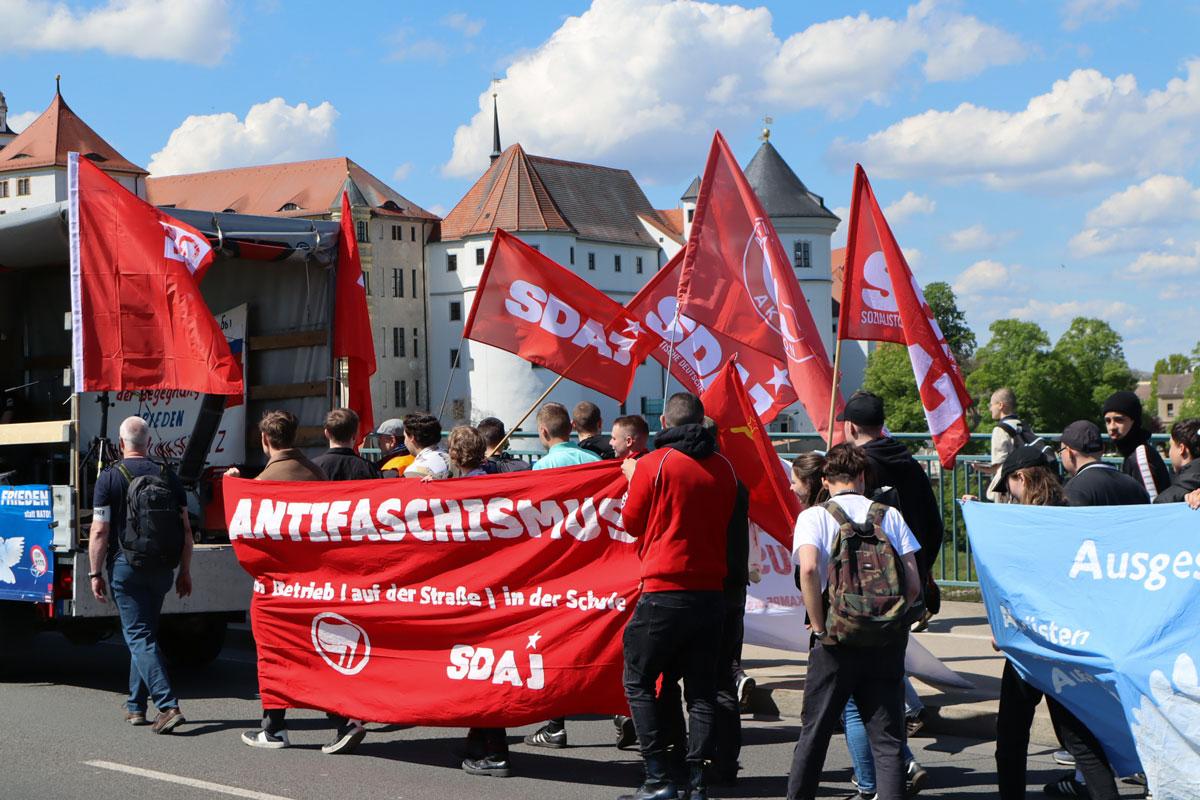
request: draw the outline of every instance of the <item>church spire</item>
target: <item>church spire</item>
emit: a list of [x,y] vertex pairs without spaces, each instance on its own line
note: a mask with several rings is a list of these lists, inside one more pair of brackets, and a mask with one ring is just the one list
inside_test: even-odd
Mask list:
[[502,153],[501,148],[498,116],[497,93],[493,90],[493,150],[490,156],[490,161],[494,163],[499,158]]

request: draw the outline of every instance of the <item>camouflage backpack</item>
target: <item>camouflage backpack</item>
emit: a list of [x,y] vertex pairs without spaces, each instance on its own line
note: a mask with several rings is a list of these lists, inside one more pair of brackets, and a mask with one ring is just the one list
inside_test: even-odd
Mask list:
[[831,499],[821,505],[839,525],[839,532],[831,548],[825,597],[827,633],[839,644],[855,647],[876,647],[894,643],[903,638],[908,629],[912,611],[904,592],[905,566],[883,530],[882,523],[888,507],[873,501],[863,524],[853,522],[837,502]]

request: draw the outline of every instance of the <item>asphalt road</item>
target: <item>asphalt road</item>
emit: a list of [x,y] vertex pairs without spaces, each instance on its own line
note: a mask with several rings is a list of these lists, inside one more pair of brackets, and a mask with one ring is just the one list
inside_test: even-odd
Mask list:
[[[325,756],[318,749],[329,737],[323,716],[314,712],[289,713],[292,749],[277,751],[254,750],[240,743],[239,733],[258,724],[253,650],[229,646],[220,660],[199,671],[177,673],[174,677],[188,721],[175,735],[161,736],[124,724],[122,701],[128,666],[128,654],[118,642],[78,648],[54,633],[37,636],[29,652],[7,654],[10,664],[0,684],[0,726],[4,730],[0,798],[18,800],[27,798],[139,800],[145,798],[213,800],[236,796],[253,800],[323,800],[327,798],[593,798],[609,800],[639,783],[642,774],[636,753],[617,751],[612,745],[614,730],[609,720],[572,720],[568,726],[571,748],[556,751],[536,750],[518,742],[532,727],[510,730],[515,777],[507,779],[472,777],[460,771],[464,730],[371,725],[369,735],[355,755]],[[995,797],[992,744],[960,739],[916,738],[911,745],[930,774],[930,786],[921,797]],[[715,798],[778,798],[784,795],[786,774],[798,729],[796,719],[754,720],[744,719],[743,771],[738,786],[713,791]],[[831,744],[822,797],[846,797],[851,793],[849,761],[840,735]],[[1063,774],[1044,750],[1031,756],[1031,797],[1040,796],[1040,785]]]

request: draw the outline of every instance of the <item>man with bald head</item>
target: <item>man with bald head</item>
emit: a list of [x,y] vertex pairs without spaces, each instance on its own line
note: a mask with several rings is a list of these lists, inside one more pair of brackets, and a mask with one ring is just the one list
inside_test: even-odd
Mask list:
[[1020,433],[1025,425],[1016,413],[1016,398],[1012,388],[1002,387],[992,393],[988,409],[996,423],[991,435],[991,452],[990,463],[986,465],[977,463],[973,465],[978,471],[991,476],[986,495],[989,500],[1000,503],[1012,502],[1006,491],[997,491],[1000,469],[1013,449],[1021,444]]
[[[105,604],[110,593],[119,613],[123,635],[131,655],[130,677],[124,719],[129,725],[152,725],[153,733],[168,734],[185,721],[170,683],[157,640],[159,619],[163,602],[173,583],[180,598],[191,593],[190,565],[192,553],[192,536],[183,487],[171,469],[148,458],[150,432],[144,420],[136,416],[125,419],[120,426],[121,461],[101,474],[95,486],[89,548],[91,590],[98,601]],[[179,511],[178,525],[174,519],[155,520],[154,536],[170,537],[179,554],[178,577],[173,567],[156,561],[143,562],[139,555],[126,552],[130,486],[141,478],[140,484],[170,493],[162,496]],[[159,713],[151,724],[146,713],[151,699]],[[139,490],[139,500],[152,489]]]

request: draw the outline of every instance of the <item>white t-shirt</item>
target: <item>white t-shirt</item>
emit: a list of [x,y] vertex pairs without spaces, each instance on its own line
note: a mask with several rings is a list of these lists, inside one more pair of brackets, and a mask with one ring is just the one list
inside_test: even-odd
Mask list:
[[[799,515],[794,530],[792,559],[795,565],[799,565],[799,548],[803,545],[816,546],[818,553],[818,572],[820,576],[822,590],[826,588],[830,551],[839,531],[839,526],[830,513],[818,505],[806,509]],[[882,527],[893,547],[901,557],[919,550],[920,545],[896,508],[889,507],[882,521]],[[866,521],[871,502],[869,498],[856,494],[843,494],[834,499],[852,521],[860,523]]]
[[412,463],[404,470],[403,477],[408,478],[422,478],[430,475],[434,480],[449,479],[451,467],[448,454],[439,445],[421,450]]

